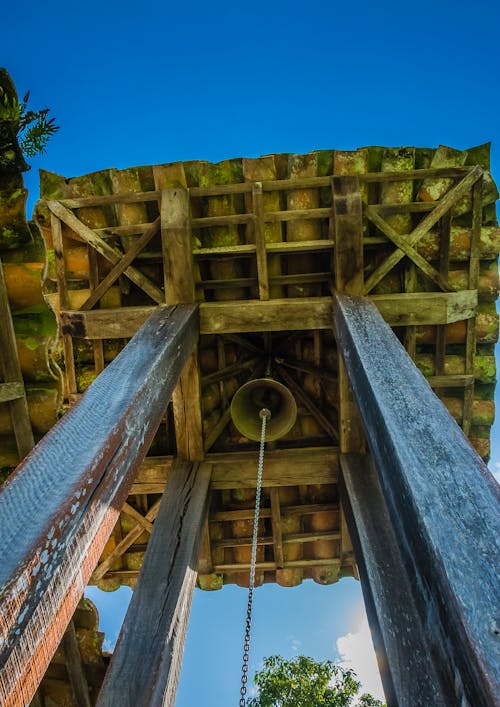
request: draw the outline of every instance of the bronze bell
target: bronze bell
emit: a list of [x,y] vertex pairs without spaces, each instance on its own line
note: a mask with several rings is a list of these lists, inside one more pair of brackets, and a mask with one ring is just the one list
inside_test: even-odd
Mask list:
[[266,441],[274,441],[285,435],[294,425],[297,415],[297,408],[295,400],[292,394],[287,387],[271,378],[261,378],[248,382],[236,391],[231,403],[231,417],[236,427],[240,433],[251,440],[260,441],[262,421],[260,411],[266,408],[271,414],[266,426]]

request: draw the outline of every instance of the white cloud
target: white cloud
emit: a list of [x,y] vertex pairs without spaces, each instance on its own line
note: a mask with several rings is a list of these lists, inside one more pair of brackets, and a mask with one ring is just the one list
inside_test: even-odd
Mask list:
[[344,667],[354,670],[361,685],[360,694],[367,692],[379,699],[385,700],[368,623],[364,610],[357,623],[356,630],[338,638],[336,644],[337,650],[340,656],[340,664]]

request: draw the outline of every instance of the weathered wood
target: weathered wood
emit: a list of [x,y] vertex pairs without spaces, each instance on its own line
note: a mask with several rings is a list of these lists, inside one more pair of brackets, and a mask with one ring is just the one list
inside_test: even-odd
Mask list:
[[259,182],[252,184],[252,196],[254,215],[253,232],[255,240],[256,251],[257,269],[259,288],[259,294],[260,300],[269,300],[269,284],[268,267],[264,227],[264,214],[262,184]]
[[140,525],[149,533],[151,533],[153,529],[153,525],[149,520],[133,507],[128,503],[124,503],[122,509],[122,513],[127,515],[134,520]]
[[[339,507],[338,503],[320,503],[318,504],[309,504],[286,506],[281,506],[281,510],[288,515],[306,515],[326,511],[338,511]],[[247,520],[254,517],[254,509],[239,509],[230,511],[217,511],[211,515],[210,520],[217,522],[222,521]],[[260,517],[265,518],[272,518],[272,512],[270,508],[261,507],[260,512]]]
[[15,400],[21,398],[25,397],[25,391],[23,383],[19,382],[7,382],[3,383],[0,383],[0,402],[6,402]]
[[271,542],[274,548],[274,558],[277,568],[282,568],[284,564],[283,543],[283,537],[280,506],[279,489],[274,486],[270,491],[270,492],[272,527],[272,535]]
[[[57,201],[49,201],[47,204],[51,212],[79,235],[82,239],[94,248],[110,262],[114,265],[118,263],[124,255],[113,248],[101,238],[91,229],[84,224],[70,211]],[[123,271],[125,275],[152,298],[157,303],[163,303],[163,294],[161,290],[137,269],[130,265]]]
[[[378,229],[386,235],[402,253],[415,263],[415,265],[440,287],[444,291],[454,291],[442,274],[438,271],[422,256],[409,244],[409,238],[401,235],[384,219],[380,215],[377,211],[368,206],[365,210],[367,218],[378,227]],[[367,292],[371,291],[367,288]]]
[[135,470],[141,461],[164,414],[176,380],[197,339],[198,327],[196,305],[158,309],[138,334],[92,385],[81,399],[48,433],[0,490],[0,583],[2,587],[0,606],[0,703],[7,707],[29,702],[69,621],[113,527],[131,484]]
[[453,686],[455,703],[460,704],[463,697],[477,707],[500,704],[500,667],[498,637],[492,610],[498,598],[498,579],[493,560],[500,552],[499,491],[494,479],[439,400],[435,396],[395,336],[369,300],[337,294],[334,298],[334,321],[336,337],[362,417],[365,433],[376,464],[389,514],[405,564],[412,579],[412,591],[418,611],[425,620],[425,626],[433,652],[433,661],[444,682]]
[[[337,482],[339,466],[338,459],[338,454],[335,448],[309,448],[311,449],[275,450],[266,452],[266,460],[263,473],[263,487],[273,487],[305,484],[310,483],[320,484]],[[255,453],[240,452],[229,455],[211,454],[206,457],[213,465],[211,484],[212,489],[255,488],[256,483],[255,464]]]
[[159,216],[131,246],[124,255],[114,266],[106,276],[95,288],[90,296],[83,304],[80,309],[83,310],[90,310],[109,289],[112,285],[125,271],[137,256],[153,238],[157,234],[160,227],[160,219]]
[[364,279],[363,281],[362,204],[358,178],[354,176],[332,177],[332,189],[335,241],[334,259],[335,281],[335,288],[340,291],[351,293],[358,293],[362,291]]
[[196,566],[203,527],[208,509],[208,487],[211,467],[205,463],[199,466],[185,461],[174,462],[169,488],[163,498],[138,581],[97,703],[98,707],[151,707],[174,704],[191,604],[196,578]]
[[[166,304],[191,303],[195,302],[195,283],[192,252],[189,195],[188,189],[177,188],[161,190],[161,226],[164,278],[165,300]],[[173,405],[177,452],[178,456],[192,461],[202,460],[204,455],[201,407],[201,390],[197,351],[195,349],[188,360],[173,394]]]
[[62,639],[62,646],[65,657],[66,665],[74,697],[78,707],[93,707],[90,699],[88,685],[83,668],[82,661],[73,620],[71,619]]
[[[408,236],[405,241],[408,246],[414,247],[418,242],[446,212],[454,206],[472,187],[477,180],[481,178],[483,171],[481,167],[475,166],[467,173],[465,177],[442,198],[437,204],[434,210],[428,214]],[[403,258],[405,254],[402,250],[398,248],[371,274],[365,284],[364,293],[369,293],[382,278]],[[411,171],[397,173],[400,179],[407,176]]]
[[340,484],[342,504],[345,509],[351,538],[354,542],[364,598],[386,697],[388,705],[402,707],[438,707],[457,704],[446,699],[441,689],[432,658],[431,649],[413,598],[413,588],[402,558],[374,468],[369,457],[365,455],[348,454],[340,456],[342,479]]
[[34,445],[34,441],[29,414],[21,369],[18,357],[16,341],[3,269],[0,259],[0,367],[3,373],[5,393],[19,391],[19,386],[22,386],[22,395],[11,398],[9,404],[12,423],[14,431],[19,458],[21,459],[27,455]]
[[[201,302],[200,307],[200,334],[234,334],[252,331],[276,331],[326,329],[331,329],[331,312],[332,306],[330,297],[315,297],[302,300],[279,299],[267,301],[245,300],[243,307],[241,302]],[[466,290],[454,293],[431,293],[427,292],[375,295],[371,298],[391,326],[445,324],[473,317],[477,303],[477,291]],[[91,339],[116,338],[130,338],[154,311],[155,307],[127,307],[119,309],[100,309],[87,312],[61,311],[62,331],[76,337]]]

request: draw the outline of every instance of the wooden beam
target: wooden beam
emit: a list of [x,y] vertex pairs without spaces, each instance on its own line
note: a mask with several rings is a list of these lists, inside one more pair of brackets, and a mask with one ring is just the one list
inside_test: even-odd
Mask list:
[[192,598],[196,580],[196,566],[203,527],[208,509],[208,493],[210,466],[206,464],[199,465],[179,460],[174,465],[168,490],[162,500],[160,511],[149,543],[136,587],[97,703],[98,707],[128,707],[174,705]]
[[[162,190],[160,207],[165,298],[166,304],[191,303],[195,302],[195,286],[190,219],[189,190],[181,188]],[[197,351],[194,350],[187,362],[172,397],[177,452],[178,456],[192,461],[202,460],[204,456],[201,393],[200,377]]]
[[[283,299],[266,301],[250,300],[231,302],[204,302],[200,304],[200,334],[234,334],[261,331],[286,331],[324,329],[331,329],[331,315],[332,305],[330,296],[299,299]],[[473,317],[477,303],[477,293],[474,289],[452,293],[436,293],[428,292],[375,295],[371,298],[386,320],[392,326],[445,324]],[[86,339],[131,338],[156,307],[125,307],[118,309],[101,309],[88,312],[61,311],[63,332]]]
[[78,707],[93,707],[90,699],[88,685],[84,671],[73,619],[71,619],[62,639],[62,646],[69,678],[74,697]]
[[118,357],[107,367],[82,398],[47,434],[0,490],[0,585],[3,591],[0,606],[0,623],[3,639],[0,644],[0,703],[5,707],[28,703],[37,687],[70,619],[114,525],[132,482],[135,470],[142,460],[164,414],[175,383],[198,338],[197,307],[186,305],[159,309]]
[[368,455],[347,454],[341,455],[342,479],[340,486],[342,505],[345,509],[351,538],[354,542],[365,603],[387,703],[401,707],[442,707],[454,705],[443,694],[432,658],[432,648],[413,599],[414,590],[406,569],[387,510],[374,467]]
[[273,487],[270,491],[272,527],[272,533],[273,533],[271,541],[274,547],[274,557],[277,568],[282,568],[284,564],[283,541],[282,527],[279,492],[279,488]]
[[[337,482],[339,469],[338,454],[336,448],[303,448],[291,450],[275,450],[266,452],[266,460],[263,473],[263,487],[275,487],[291,485],[333,483]],[[255,488],[256,483],[255,462],[255,452],[242,452],[229,455],[213,454],[206,457],[213,465],[211,484],[212,489]]]
[[[466,701],[478,707],[497,704],[500,691],[500,662],[498,658],[498,632],[491,611],[498,597],[498,578],[493,559],[500,554],[499,491],[494,479],[447,411],[434,394],[374,305],[364,298],[336,294],[334,298],[334,327],[337,340],[362,417],[366,436],[375,461],[388,511],[405,563],[412,578],[412,592],[420,615],[426,617],[426,629],[433,647],[433,661],[444,682],[453,686],[454,705]],[[421,680],[428,680],[428,675],[421,675]]]
[[23,383],[19,382],[7,382],[5,383],[0,383],[0,402],[7,402],[22,398],[25,396],[25,389]]
[[[433,211],[428,214],[406,238],[406,244],[413,248],[423,236],[438,222],[440,218],[456,204],[472,187],[477,180],[483,175],[483,171],[481,167],[477,165],[467,173],[465,177],[444,196],[437,204]],[[364,293],[369,293],[398,262],[403,258],[405,254],[402,250],[398,248],[371,274],[365,284]],[[407,175],[408,173],[398,173]]]
[[[90,228],[84,224],[70,211],[57,201],[48,201],[47,205],[50,211],[74,231],[86,242],[94,248],[110,262],[114,265],[118,263],[124,255],[112,247],[101,238]],[[130,265],[124,270],[124,274],[155,301],[160,304],[163,303],[163,294],[161,290],[137,269]]]
[[16,341],[3,269],[0,259],[0,370],[2,371],[4,380],[3,389],[5,393],[21,392],[19,386],[22,386],[22,394],[10,398],[9,407],[19,458],[24,458],[34,446],[34,439],[31,425],[21,369],[18,356]]
[[259,288],[259,294],[260,300],[269,301],[269,286],[268,267],[264,227],[264,211],[262,186],[261,182],[252,183],[253,221],[253,231],[255,239],[257,268]]

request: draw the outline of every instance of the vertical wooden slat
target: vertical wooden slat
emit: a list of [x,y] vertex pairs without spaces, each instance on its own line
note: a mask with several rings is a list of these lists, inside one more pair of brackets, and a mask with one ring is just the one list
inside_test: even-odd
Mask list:
[[[165,302],[168,304],[191,303],[195,301],[195,285],[191,235],[189,193],[186,188],[162,189],[160,210],[164,273]],[[188,361],[172,397],[178,456],[192,461],[204,459],[203,438],[203,428],[201,408],[201,390],[197,351],[195,349]]]
[[[424,617],[436,669],[449,689],[451,704],[464,704],[464,699],[476,707],[489,707],[500,703],[500,669],[498,635],[493,610],[498,598],[498,578],[494,560],[500,553],[499,489],[492,476],[445,408],[436,397],[374,305],[364,298],[335,294],[334,329],[340,352],[343,356],[377,470],[391,521],[405,564],[412,579],[412,592],[419,614]],[[423,673],[420,680],[429,680]]]
[[[89,284],[91,292],[94,291],[99,284],[99,272],[98,253],[89,245],[87,245],[88,256],[89,260]],[[97,374],[100,374],[104,369],[105,364],[104,359],[103,340],[92,340],[92,344],[94,359],[94,365]]]
[[23,459],[31,450],[34,445],[34,440],[31,425],[21,369],[18,357],[16,340],[9,303],[2,264],[0,259],[0,362],[5,383],[16,383],[22,385],[22,395],[8,402],[14,431],[19,458]]
[[[445,280],[448,280],[449,266],[449,258],[450,240],[452,216],[452,212],[448,211],[441,219],[440,230],[440,240],[439,244],[440,256],[440,264],[439,271]],[[435,368],[435,375],[444,375],[444,367],[446,347],[446,325],[438,325],[436,329]]]
[[0,490],[0,584],[2,591],[0,606],[0,704],[4,707],[15,707],[30,701],[73,613],[125,501],[137,468],[145,455],[164,413],[174,386],[186,361],[197,341],[199,326],[196,305],[158,308],[118,357],[108,366],[80,400],[43,438]]
[[[66,309],[70,308],[66,279],[64,253],[61,221],[55,214],[51,213],[51,225],[54,248],[56,274],[58,286],[60,309]],[[63,342],[65,366],[66,391],[67,395],[75,395],[77,391],[76,375],[73,348],[72,338],[70,334],[63,334]]]
[[[362,202],[358,177],[353,176],[332,177],[332,200],[334,243],[334,286],[337,291],[359,294],[363,291],[364,284],[363,229]],[[338,356],[338,409],[339,429],[338,434],[339,446],[341,453],[360,452],[364,450],[364,438],[358,412],[353,399],[345,366],[341,357]],[[347,558],[352,557],[353,549],[346,525],[340,522],[340,545],[341,563],[344,558],[349,563]],[[341,521],[345,509],[341,508]]]
[[208,509],[208,494],[211,466],[207,464],[200,465],[178,460],[174,462],[168,486],[165,492],[133,596],[109,667],[98,700],[98,707],[159,707],[163,705],[174,705],[196,576],[196,567],[202,533]]
[[[482,220],[482,209],[483,177],[474,184],[472,191],[472,218],[471,239],[468,282],[468,288],[474,290],[478,288],[479,268],[480,263],[479,256],[479,250]],[[474,374],[474,362],[476,351],[476,317],[467,320],[466,331],[465,374]],[[472,378],[472,383],[464,390],[464,407],[462,428],[466,436],[470,434],[472,415],[472,406],[474,398],[474,382]]]
[[272,517],[272,524],[273,542],[275,563],[277,568],[283,568],[284,564],[283,542],[282,533],[281,511],[280,507],[279,488],[273,486],[270,490],[271,511]]
[[256,250],[257,269],[259,289],[259,296],[261,300],[269,300],[269,290],[268,267],[264,228],[264,219],[262,182],[254,182],[252,185],[252,193],[254,220],[254,231]]
[[87,680],[84,671],[73,620],[71,620],[62,639],[62,646],[65,657],[66,665],[73,693],[78,707],[92,707],[90,699]]

